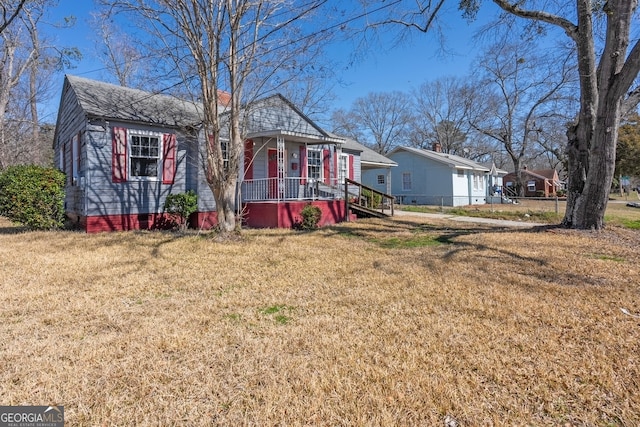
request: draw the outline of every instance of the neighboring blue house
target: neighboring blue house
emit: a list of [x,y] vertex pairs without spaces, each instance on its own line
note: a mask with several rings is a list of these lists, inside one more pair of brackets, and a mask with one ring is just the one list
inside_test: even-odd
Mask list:
[[[165,95],[156,94],[73,76],[66,76],[61,97],[54,139],[54,150],[57,166],[67,174],[65,208],[67,216],[86,232],[159,228],[168,221],[163,209],[167,195],[192,190],[198,194],[198,211],[191,219],[192,227],[205,228],[215,227],[217,220],[216,207],[212,193],[207,183],[203,158],[206,138],[202,131],[201,105]],[[245,150],[239,185],[245,225],[257,227],[289,227],[299,220],[302,208],[311,202],[322,210],[321,226],[345,220],[344,178],[360,179],[360,149],[342,149],[346,139],[331,135],[307,117],[284,97],[275,95],[252,103],[245,107]],[[223,110],[229,99],[227,94],[220,92],[219,101]],[[221,145],[226,142],[221,133]]]
[[392,193],[398,202],[402,204],[457,206],[477,204],[485,204],[489,193],[488,177],[491,169],[471,160],[458,156],[440,152],[436,143],[435,150],[429,150],[407,147],[397,147],[386,156],[396,162],[398,166],[391,171],[392,183]]

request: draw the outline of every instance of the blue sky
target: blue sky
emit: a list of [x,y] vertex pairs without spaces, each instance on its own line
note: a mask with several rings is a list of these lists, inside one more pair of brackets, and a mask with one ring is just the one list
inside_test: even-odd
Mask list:
[[[338,77],[344,84],[335,88],[337,98],[335,102],[335,108],[349,108],[355,99],[366,95],[371,92],[402,91],[409,91],[423,83],[448,75],[463,76],[469,73],[471,62],[475,59],[478,49],[473,40],[473,36],[476,30],[495,10],[485,8],[476,22],[470,25],[461,16],[455,7],[443,15],[444,32],[446,43],[447,55],[439,54],[440,45],[433,34],[425,34],[414,31],[410,33],[410,38],[398,46],[393,43],[394,36],[386,31],[380,34],[380,43],[372,45],[372,49],[352,63],[355,44],[350,42],[338,42],[328,46],[327,51],[332,59],[343,65],[338,68]],[[59,20],[65,16],[74,15],[77,21],[74,28],[56,31],[52,36],[59,45],[78,47],[82,53],[83,58],[74,69],[66,70],[66,73],[99,80],[106,79],[103,65],[96,56],[95,32],[91,24],[91,12],[96,9],[91,0],[59,0],[59,6],[51,12],[51,18]],[[55,115],[62,83],[62,74],[56,86],[57,93],[51,103],[46,106],[44,113],[54,117],[50,120],[55,122]]]

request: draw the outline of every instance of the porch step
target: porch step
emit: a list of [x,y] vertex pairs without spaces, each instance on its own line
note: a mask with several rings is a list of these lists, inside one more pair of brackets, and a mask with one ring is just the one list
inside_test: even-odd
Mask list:
[[384,218],[391,216],[378,210],[367,208],[360,205],[354,204],[350,204],[349,207],[358,217],[363,218],[369,218],[371,217]]

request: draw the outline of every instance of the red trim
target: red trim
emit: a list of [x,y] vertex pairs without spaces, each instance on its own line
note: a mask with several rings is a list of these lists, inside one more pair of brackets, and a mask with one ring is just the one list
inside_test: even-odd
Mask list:
[[126,182],[127,178],[127,132],[125,128],[113,127],[112,152],[112,182],[117,183]]
[[249,180],[253,179],[253,140],[249,139],[245,141],[244,160],[244,179]]
[[307,158],[306,147],[304,146],[300,146],[300,159],[301,167],[300,165],[301,171],[300,169],[301,184],[306,184],[306,179],[308,175],[307,168]]
[[163,171],[162,184],[173,184],[175,180],[176,164],[176,134],[163,134]]
[[330,185],[331,181],[330,170],[330,150],[324,148],[323,153],[323,159],[324,179],[324,183]]
[[348,167],[349,179],[354,180],[354,156],[350,154],[348,156]]
[[[146,214],[136,214],[106,215],[83,217],[79,217],[77,222],[81,224],[87,233],[138,230],[153,230],[174,228],[176,219],[172,215],[164,213],[150,213]],[[193,227],[201,227],[204,229],[214,228],[217,224],[217,216],[216,212],[199,212],[192,215],[190,219],[190,225]]]

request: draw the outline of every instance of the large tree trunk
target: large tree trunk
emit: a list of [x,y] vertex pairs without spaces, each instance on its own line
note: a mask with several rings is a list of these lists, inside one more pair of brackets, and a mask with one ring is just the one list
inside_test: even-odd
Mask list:
[[620,100],[610,96],[598,116],[590,149],[586,149],[588,141],[578,139],[577,134],[571,130],[568,132],[569,140],[569,184],[567,206],[563,225],[583,229],[594,229],[598,230],[604,228],[604,216],[614,175],[616,146],[618,131],[620,104]]
[[236,231],[235,203],[237,179],[232,178],[221,182],[214,186],[214,196],[216,203],[218,226],[220,233],[225,234]]

